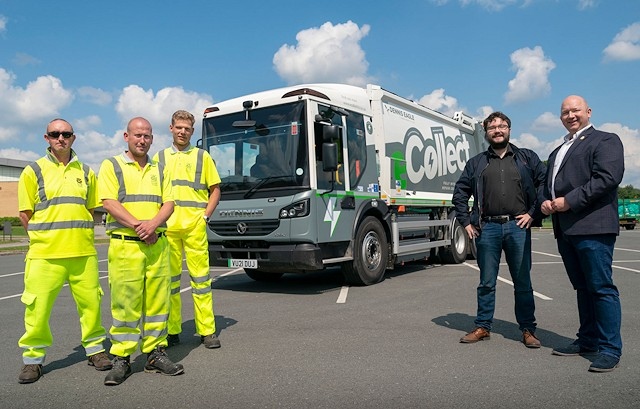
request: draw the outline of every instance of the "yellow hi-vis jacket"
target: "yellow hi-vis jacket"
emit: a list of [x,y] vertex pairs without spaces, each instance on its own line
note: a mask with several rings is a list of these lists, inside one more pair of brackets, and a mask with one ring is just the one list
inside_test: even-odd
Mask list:
[[202,149],[190,146],[182,152],[172,146],[157,153],[153,159],[165,164],[167,175],[171,178],[175,205],[174,211],[166,223],[169,231],[192,229],[202,218],[209,199],[209,188],[220,183],[221,181],[214,162],[209,153]]
[[81,163],[73,150],[71,152],[71,159],[66,166],[55,158],[48,148],[47,155],[26,167],[20,175],[18,189],[18,197],[19,211],[29,211],[34,212],[28,224],[28,232],[30,243],[26,259],[55,259],[88,256],[97,254],[94,243],[94,220],[89,210],[97,207],[99,203],[97,195],[96,176],[94,172],[88,165]]
[[[173,201],[171,182],[165,173],[163,166],[148,158],[146,167],[142,168],[124,153],[123,154],[104,160],[99,171],[98,186],[100,200],[111,199],[119,201],[128,212],[137,219],[142,221],[151,219],[157,214],[163,203]],[[115,233],[128,236],[138,237],[133,229],[122,225],[112,216],[108,214],[106,222],[106,230],[108,234]],[[160,232],[166,230],[166,224],[162,224],[156,231]]]

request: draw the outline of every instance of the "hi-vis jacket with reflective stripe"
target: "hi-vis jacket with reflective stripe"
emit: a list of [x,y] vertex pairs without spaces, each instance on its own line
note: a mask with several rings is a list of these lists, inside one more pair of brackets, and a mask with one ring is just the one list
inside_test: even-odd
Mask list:
[[19,180],[18,193],[19,211],[32,211],[33,215],[28,224],[28,232],[30,243],[27,258],[34,259],[54,259],[96,255],[94,242],[94,220],[89,210],[98,206],[96,175],[90,167],[80,162],[74,151],[71,152],[71,160],[66,166],[58,161],[48,150],[47,155],[24,168]]
[[[165,173],[163,166],[147,157],[147,165],[141,169],[136,161],[130,159],[124,152],[123,154],[104,160],[99,171],[98,188],[100,200],[111,199],[119,201],[127,211],[137,219],[142,221],[152,219],[158,212],[163,203],[173,201],[171,182]],[[106,230],[109,234],[114,233],[137,237],[137,235],[133,229],[123,226],[113,217],[109,214],[106,221]],[[161,225],[157,230],[158,232],[166,230],[166,225]]]
[[220,183],[221,181],[213,160],[208,152],[199,148],[190,146],[182,152],[172,146],[161,151],[154,156],[154,160],[166,165],[167,175],[171,178],[175,207],[173,213],[166,223],[170,231],[192,229],[202,218],[209,199],[209,188]]

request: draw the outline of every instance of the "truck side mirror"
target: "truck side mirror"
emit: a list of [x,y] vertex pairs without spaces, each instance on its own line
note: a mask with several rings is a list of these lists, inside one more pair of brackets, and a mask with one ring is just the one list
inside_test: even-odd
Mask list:
[[323,171],[328,172],[335,172],[338,168],[338,144],[331,142],[326,142],[322,144],[322,153]]
[[323,135],[323,141],[326,142],[333,142],[340,139],[340,132],[341,128],[339,126],[335,125],[324,125],[322,129]]

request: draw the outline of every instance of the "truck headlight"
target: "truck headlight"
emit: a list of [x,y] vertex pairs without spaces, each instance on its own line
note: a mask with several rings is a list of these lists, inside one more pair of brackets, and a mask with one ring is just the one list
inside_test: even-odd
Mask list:
[[309,215],[310,199],[305,199],[305,200],[298,202],[292,204],[282,208],[279,212],[280,219],[303,217]]

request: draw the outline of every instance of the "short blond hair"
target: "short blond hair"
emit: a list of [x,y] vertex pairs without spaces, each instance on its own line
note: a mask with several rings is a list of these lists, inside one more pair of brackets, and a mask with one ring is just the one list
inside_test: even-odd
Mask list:
[[178,120],[185,120],[190,121],[192,126],[195,124],[195,119],[194,115],[187,111],[183,110],[178,110],[172,115],[171,124],[173,125]]

